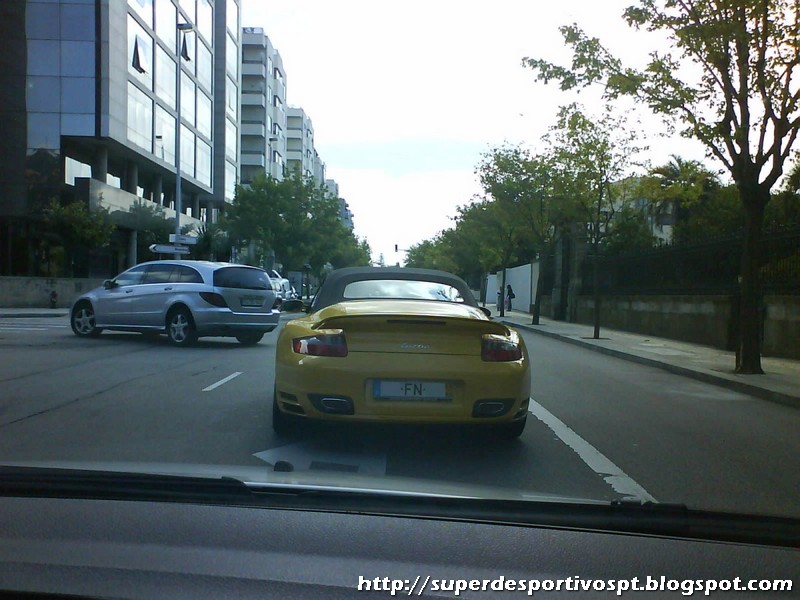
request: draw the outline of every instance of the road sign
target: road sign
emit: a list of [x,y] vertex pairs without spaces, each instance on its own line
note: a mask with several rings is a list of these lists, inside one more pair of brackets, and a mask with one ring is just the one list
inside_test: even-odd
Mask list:
[[153,253],[164,254],[189,254],[190,249],[184,246],[180,246],[159,244],[153,244],[148,247]]
[[186,235],[169,234],[169,242],[175,244],[175,243],[179,244],[194,245],[197,243],[198,239],[197,237]]

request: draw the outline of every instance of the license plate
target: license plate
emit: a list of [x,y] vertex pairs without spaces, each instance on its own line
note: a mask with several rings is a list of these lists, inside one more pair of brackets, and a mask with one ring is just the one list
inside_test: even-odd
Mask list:
[[263,304],[263,299],[258,296],[243,296],[240,300],[241,306],[246,307],[261,307]]
[[373,397],[377,399],[406,400],[443,401],[450,399],[447,394],[446,383],[442,382],[438,382],[407,380],[392,381],[390,380],[377,380],[373,382]]

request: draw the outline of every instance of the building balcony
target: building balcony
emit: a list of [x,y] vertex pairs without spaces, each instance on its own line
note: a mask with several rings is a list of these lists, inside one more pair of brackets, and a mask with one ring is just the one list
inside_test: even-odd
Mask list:
[[266,99],[264,95],[259,93],[248,93],[246,92],[241,94],[241,102],[243,106],[255,106],[263,108],[266,108]]
[[265,124],[261,123],[243,123],[241,126],[240,132],[242,136],[249,136],[266,137],[266,128]]
[[256,76],[262,78],[266,78],[266,67],[263,63],[257,62],[244,62],[242,65],[242,76]]
[[241,157],[241,165],[244,166],[260,167],[263,168],[266,166],[266,159],[264,153],[250,152],[242,152]]

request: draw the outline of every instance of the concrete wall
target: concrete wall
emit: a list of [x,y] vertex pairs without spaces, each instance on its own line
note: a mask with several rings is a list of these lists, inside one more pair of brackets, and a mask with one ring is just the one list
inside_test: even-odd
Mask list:
[[0,308],[50,308],[50,292],[55,290],[58,295],[57,308],[69,308],[75,297],[87,291],[102,285],[103,279],[42,278],[22,277],[0,277]]
[[[506,269],[506,285],[511,285],[516,297],[512,302],[512,308],[516,310],[529,311],[534,300],[538,277],[539,262],[538,261]],[[498,287],[502,285],[502,271],[487,276],[487,288],[486,303],[494,306],[496,302],[496,294]]]
[[[736,321],[732,312],[732,298],[728,296],[614,296],[601,298],[601,336],[603,327],[680,340],[730,350],[734,349],[734,341]],[[764,297],[765,310],[764,319],[763,355],[800,359],[800,297],[768,295]],[[589,296],[581,296],[578,302],[577,322],[589,325],[593,324],[593,299]],[[543,314],[549,314],[550,296],[543,298]]]

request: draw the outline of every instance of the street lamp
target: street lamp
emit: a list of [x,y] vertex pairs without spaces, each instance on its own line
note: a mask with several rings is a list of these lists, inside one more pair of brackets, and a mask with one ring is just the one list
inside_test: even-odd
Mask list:
[[[185,38],[181,33],[185,34],[193,29],[193,25],[189,23],[177,23],[178,37],[178,47],[177,51],[178,59],[176,103],[177,101],[177,121],[175,145],[176,163],[175,212],[175,227],[176,243],[181,233],[180,226],[180,215],[182,211],[181,166],[181,152],[180,148],[181,132],[181,91],[182,59],[190,60],[188,52],[184,52],[185,46]],[[176,252],[175,259],[181,259],[181,254]]]

